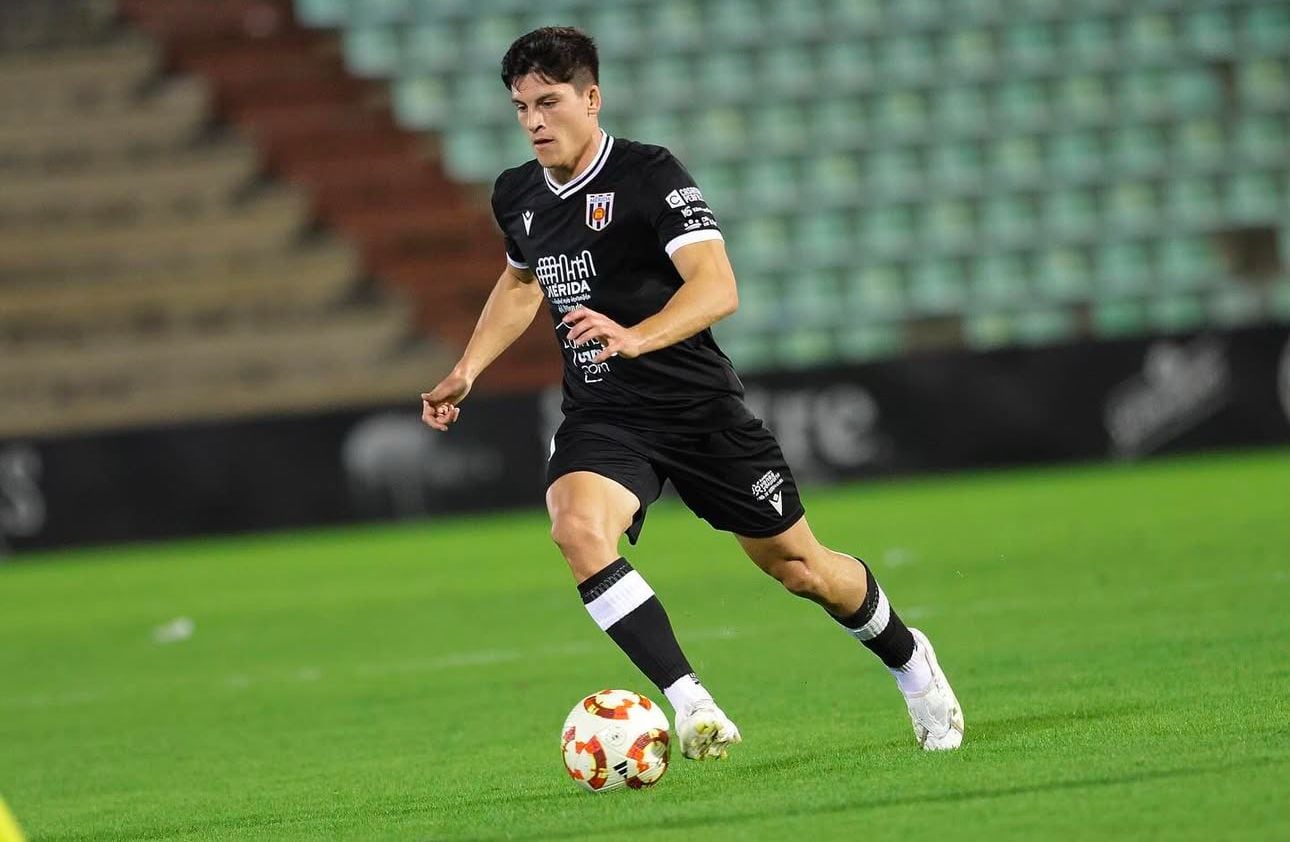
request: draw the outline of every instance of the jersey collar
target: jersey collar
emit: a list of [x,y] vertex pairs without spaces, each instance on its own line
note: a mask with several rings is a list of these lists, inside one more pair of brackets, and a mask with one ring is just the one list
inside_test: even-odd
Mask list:
[[595,157],[590,165],[581,174],[562,185],[554,181],[549,170],[543,167],[544,178],[547,186],[554,194],[562,199],[566,198],[577,192],[588,183],[600,172],[608,158],[614,139],[602,129],[600,144]]

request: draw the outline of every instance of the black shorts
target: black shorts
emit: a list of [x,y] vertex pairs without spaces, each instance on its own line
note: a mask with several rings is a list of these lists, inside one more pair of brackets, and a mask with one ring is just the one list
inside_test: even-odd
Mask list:
[[556,433],[547,470],[547,486],[564,474],[584,470],[617,481],[636,495],[641,504],[626,533],[631,543],[636,544],[649,505],[659,497],[664,480],[670,480],[686,506],[717,529],[748,537],[769,537],[785,531],[804,515],[797,487],[775,438],[759,419],[732,428],[709,432],[664,432],[629,430],[603,423],[564,423]]

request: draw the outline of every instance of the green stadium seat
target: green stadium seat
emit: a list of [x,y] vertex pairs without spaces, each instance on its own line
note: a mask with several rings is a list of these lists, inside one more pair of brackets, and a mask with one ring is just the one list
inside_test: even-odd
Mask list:
[[761,271],[769,271],[792,265],[795,261],[788,222],[784,216],[760,215],[741,220],[738,226],[727,238],[727,242],[736,252],[742,265]]
[[1180,333],[1191,332],[1204,326],[1207,316],[1204,305],[1199,297],[1187,295],[1158,296],[1147,302],[1146,307],[1149,325],[1154,329],[1167,333]]
[[[746,106],[745,117],[748,126],[754,127],[754,136],[759,147],[767,154],[781,155],[807,152],[810,148],[810,139],[802,129],[807,123],[805,107],[786,98],[776,104],[764,106]],[[750,140],[746,137],[745,144]]]
[[1241,103],[1259,111],[1280,111],[1290,105],[1290,77],[1287,73],[1286,62],[1275,58],[1265,58],[1242,64],[1238,71],[1238,83]]
[[1174,20],[1167,12],[1148,10],[1138,12],[1127,19],[1123,28],[1122,49],[1137,60],[1150,60],[1161,61],[1172,57],[1177,48],[1178,39],[1174,24]]
[[1043,251],[1037,262],[1034,288],[1038,299],[1057,302],[1075,302],[1094,298],[1094,285],[1093,270],[1089,256],[1083,249],[1074,247],[1058,247]]
[[1118,113],[1107,79],[1091,72],[1064,77],[1056,86],[1055,97],[1057,104],[1056,110],[1064,117],[1068,125],[1072,124],[1082,126],[1103,124]]
[[776,344],[776,361],[781,367],[791,370],[812,368],[835,360],[837,356],[830,333],[817,330],[794,330],[779,334]]
[[842,325],[847,322],[845,310],[839,306],[841,290],[836,274],[830,271],[816,269],[794,272],[782,287],[783,311],[791,325],[798,329],[810,329],[827,328]]
[[520,16],[499,14],[466,18],[463,30],[463,52],[467,61],[478,62],[478,66],[495,67],[512,42],[527,30]]
[[880,0],[828,0],[826,12],[830,30],[838,35],[848,36],[878,32],[882,28],[884,3]]
[[1192,115],[1211,114],[1221,111],[1224,106],[1224,97],[1221,81],[1213,70],[1202,67],[1176,68],[1169,71],[1171,90],[1171,106],[1174,113],[1180,115]]
[[1044,228],[1055,241],[1087,240],[1098,231],[1100,225],[1099,210],[1096,194],[1092,190],[1074,188],[1070,189],[1053,189],[1042,198],[1041,217]]
[[720,221],[736,218],[749,208],[744,208],[744,190],[747,185],[742,166],[730,163],[714,163],[691,168],[697,183]]
[[497,177],[503,155],[495,133],[487,129],[475,128],[454,128],[442,136],[444,162],[447,170],[454,178],[469,182],[488,183]]
[[1209,170],[1226,164],[1230,156],[1223,125],[1215,118],[1192,118],[1176,126],[1170,139],[1172,150],[1173,163],[1182,165],[1182,173]]
[[769,49],[760,57],[758,73],[749,76],[745,83],[757,86],[757,99],[767,95],[789,97],[804,97],[816,91],[821,83],[828,84],[829,79],[819,80],[814,70],[814,54],[806,48],[789,46]]
[[604,3],[592,6],[584,12],[586,29],[592,34],[605,60],[601,62],[601,72],[629,57],[636,57],[648,52],[648,45],[641,35],[648,13],[645,7],[632,4]]
[[760,10],[756,0],[707,0],[702,5],[704,12],[704,36],[709,48],[728,49],[733,46],[750,46],[760,44],[765,36]]
[[794,226],[794,239],[797,252],[803,265],[818,268],[837,268],[847,266],[855,257],[849,246],[849,239],[854,227],[849,215],[844,212],[811,211],[798,217]]
[[841,359],[852,362],[862,362],[890,357],[900,354],[904,349],[904,342],[902,325],[898,323],[862,323],[839,329],[835,335],[834,344]]
[[842,94],[867,90],[875,86],[880,73],[877,60],[869,43],[864,41],[826,43],[816,48],[820,79],[826,80],[830,88]]
[[672,61],[675,54],[698,50],[705,42],[704,18],[699,0],[669,0],[669,2],[652,4],[646,15],[648,39],[654,54],[661,61]]
[[997,61],[998,53],[994,36],[991,30],[983,28],[961,28],[948,32],[942,48],[943,56],[943,71],[947,79],[977,79],[993,75],[998,70]]
[[1183,41],[1188,48],[1205,57],[1226,57],[1234,55],[1236,48],[1236,37],[1232,19],[1232,10],[1225,8],[1203,8],[1185,12],[1182,22]]
[[1267,319],[1270,310],[1260,290],[1241,282],[1229,282],[1219,289],[1209,294],[1206,304],[1210,323],[1224,327],[1235,328],[1261,323]]
[[747,334],[739,333],[728,326],[731,322],[727,321],[717,324],[717,340],[723,350],[731,359],[739,371],[751,373],[773,369],[776,362],[775,351],[769,334]]
[[486,10],[492,10],[491,6],[481,6],[478,0],[408,0],[411,19],[419,23],[443,23],[453,21],[462,21],[470,15],[477,14]]
[[1113,240],[1101,244],[1096,248],[1097,286],[1096,295],[1107,300],[1141,296],[1148,291],[1155,274],[1151,251],[1141,241]]
[[1085,70],[1097,69],[1115,64],[1119,57],[1116,33],[1111,19],[1104,17],[1080,17],[1070,21],[1063,26],[1062,49],[1063,56],[1073,69]]
[[981,231],[984,239],[989,242],[1015,246],[1028,243],[1036,239],[1039,216],[1032,201],[1017,194],[1001,194],[987,197],[981,204]]
[[786,158],[756,158],[745,163],[742,169],[744,186],[743,197],[758,212],[780,212],[797,210],[798,198],[801,180],[796,161]]
[[1271,289],[1269,295],[1269,311],[1273,316],[1282,321],[1290,321],[1290,276],[1283,276]]
[[958,261],[926,259],[917,261],[910,266],[908,299],[911,312],[923,315],[947,315],[962,311],[968,300],[968,287],[962,266]]
[[862,216],[860,225],[861,235],[860,253],[880,258],[899,257],[905,255],[914,244],[916,237],[916,229],[913,209],[908,205],[892,203],[868,210]]
[[1117,173],[1126,177],[1136,177],[1155,174],[1167,170],[1168,160],[1160,153],[1166,146],[1163,130],[1159,125],[1139,124],[1121,127],[1108,133],[1108,149],[1110,161]]
[[983,86],[972,86],[950,85],[932,92],[932,112],[938,128],[949,136],[976,136],[989,132],[993,122],[987,97]]
[[887,0],[884,11],[884,19],[889,25],[889,29],[895,31],[919,31],[943,25],[944,13],[944,3],[939,0]]
[[343,56],[347,67],[356,75],[367,78],[384,78],[396,74],[401,66],[402,48],[399,30],[391,26],[363,26],[349,28],[344,31],[342,42]]
[[953,27],[977,27],[983,24],[994,24],[1002,21],[1011,13],[1007,6],[1008,0],[945,0],[942,22],[953,22]]
[[820,0],[797,0],[791,3],[780,3],[776,2],[763,5],[760,15],[764,32],[775,33],[775,43],[791,43],[798,44],[818,41],[821,35],[829,32],[825,14],[827,3]]
[[1030,279],[1032,274],[1025,259],[1018,253],[1000,253],[996,251],[970,260],[971,288],[970,310],[987,313],[1020,306],[1031,299]]
[[1058,49],[1054,28],[1051,24],[1040,21],[1030,21],[1007,26],[1002,31],[1001,36],[1003,52],[1013,68],[1024,73],[1047,69],[1058,62]]
[[761,102],[764,94],[757,81],[758,65],[753,54],[747,51],[713,51],[695,59],[697,78],[702,80],[704,100],[713,104],[728,104],[749,101]]
[[703,139],[702,147],[704,159],[725,160],[741,158],[746,151],[749,134],[748,125],[743,114],[739,109],[731,107],[708,108],[698,113],[690,128],[690,133]]
[[865,184],[871,190],[885,198],[897,199],[918,197],[924,193],[924,168],[915,148],[894,148],[875,152],[866,159],[865,166]]
[[1090,310],[1091,322],[1094,336],[1098,338],[1113,339],[1141,334],[1147,330],[1147,321],[1143,303],[1135,300],[1096,302]]
[[929,37],[921,34],[912,33],[896,35],[880,40],[876,49],[878,64],[884,78],[894,87],[919,84],[936,77],[937,54]]
[[338,27],[343,25],[349,17],[349,0],[295,0],[294,5],[295,14],[301,24],[311,27]]
[[1041,184],[1045,178],[1043,154],[1038,137],[1010,134],[987,144],[987,160],[991,177],[1004,186],[1027,186]]
[[1081,131],[1072,133],[1064,133],[1053,136],[1047,148],[1048,154],[1047,169],[1056,176],[1056,181],[1070,183],[1080,183],[1102,175],[1106,164],[1106,155],[1100,135],[1093,131]]
[[349,11],[346,17],[351,24],[365,26],[399,23],[409,21],[412,17],[412,9],[409,0],[348,0]]
[[875,104],[874,123],[871,130],[892,139],[922,139],[929,133],[930,117],[927,99],[921,92],[910,90],[897,90],[878,97]]
[[1131,232],[1152,231],[1160,226],[1160,204],[1155,186],[1148,182],[1121,181],[1110,187],[1103,197],[1103,218],[1106,224],[1119,232]]
[[442,78],[436,76],[418,75],[401,78],[394,82],[391,93],[392,108],[396,118],[401,125],[416,129],[437,128],[447,123],[451,104],[445,84]]
[[1224,187],[1224,204],[1228,220],[1243,223],[1274,223],[1279,216],[1285,212],[1286,202],[1280,193],[1273,172],[1250,171],[1235,174],[1227,178]]
[[1245,45],[1257,51],[1278,55],[1290,55],[1290,7],[1283,2],[1268,2],[1251,4],[1239,11],[1241,36]]
[[[693,104],[694,96],[693,89],[698,70],[688,56],[673,55],[665,58],[648,58],[634,65],[637,81],[637,96],[645,96],[650,103],[652,111],[668,111]],[[715,101],[713,105],[721,104]]]
[[1152,120],[1171,116],[1172,106],[1170,99],[1171,89],[1171,71],[1156,69],[1142,69],[1128,72],[1117,78],[1117,97],[1122,113],[1134,115],[1134,120]]
[[1204,235],[1185,235],[1179,234],[1166,237],[1161,241],[1159,251],[1159,268],[1162,285],[1175,290],[1187,290],[1212,284],[1223,275],[1224,269],[1222,258],[1211,237]]
[[864,181],[860,165],[856,156],[848,153],[823,153],[806,157],[803,185],[810,202],[814,205],[849,207],[856,205],[861,199]]
[[739,306],[736,314],[728,320],[732,330],[736,327],[741,334],[757,334],[774,329],[779,326],[783,319],[783,300],[778,284],[771,278],[763,274],[759,274],[752,270],[745,274],[736,266],[738,280]]
[[872,121],[868,119],[864,106],[858,99],[842,98],[815,104],[809,110],[809,135],[812,146],[819,150],[848,151],[857,149],[868,141]]
[[1076,336],[1077,328],[1074,313],[1067,309],[1050,308],[1021,312],[1015,316],[1013,329],[1016,340],[1021,344],[1034,345],[1044,345],[1069,340]]
[[1256,166],[1278,163],[1284,161],[1287,148],[1290,148],[1290,120],[1280,115],[1251,115],[1239,119],[1234,126],[1234,132],[1237,150],[1244,160]]
[[1024,132],[1043,129],[1049,122],[1049,96],[1041,83],[1028,80],[1002,83],[996,90],[996,108],[994,114],[997,130],[1005,132]]
[[405,28],[404,33],[402,69],[404,73],[446,73],[459,67],[462,60],[460,41],[456,29],[449,23],[424,23]]
[[953,194],[964,191],[974,192],[984,181],[984,167],[980,145],[971,141],[941,143],[928,149],[928,174],[932,184],[937,186],[944,194]]
[[845,292],[843,302],[849,319],[856,322],[886,321],[903,318],[908,310],[905,279],[903,269],[897,264],[866,263],[852,266],[845,275]]
[[935,199],[926,205],[921,227],[926,233],[928,240],[937,250],[944,251],[957,252],[970,249],[974,245],[978,235],[976,219],[971,205],[967,200],[948,198]]
[[1006,312],[973,313],[963,319],[963,330],[964,340],[968,347],[979,350],[988,350],[1006,346],[1016,342],[1016,330],[1013,316]]
[[1166,184],[1164,200],[1166,216],[1173,222],[1192,229],[1208,227],[1217,223],[1221,217],[1221,204],[1216,182],[1210,178],[1199,177],[1174,179]]

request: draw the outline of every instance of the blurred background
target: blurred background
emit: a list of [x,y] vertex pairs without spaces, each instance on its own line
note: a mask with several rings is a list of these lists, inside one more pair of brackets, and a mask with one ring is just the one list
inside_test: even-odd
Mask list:
[[550,0],[5,0],[0,14],[0,551],[540,505],[546,443],[558,419],[559,362],[547,314],[481,379],[457,429],[439,437],[420,426],[418,399],[457,359],[504,258],[487,200],[496,173],[531,157],[497,74],[500,57],[514,38],[539,25],[580,25],[599,40],[608,132],[670,147],[689,167],[721,220],[741,288],[741,309],[716,331],[802,479],[812,482],[1036,462],[1141,458],[1155,453],[1290,441],[1290,3],[1283,0]]

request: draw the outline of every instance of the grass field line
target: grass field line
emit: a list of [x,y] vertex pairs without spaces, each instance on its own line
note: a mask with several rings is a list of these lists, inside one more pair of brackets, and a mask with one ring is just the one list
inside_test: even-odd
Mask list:
[[[136,698],[154,692],[170,692],[177,684],[214,686],[220,689],[241,691],[260,685],[315,682],[324,679],[324,672],[320,667],[307,665],[258,675],[231,672],[213,681],[210,676],[171,678],[154,681],[142,687],[137,681],[129,687],[70,690],[56,693],[34,693],[0,697],[0,708],[70,707]],[[425,659],[403,660],[361,664],[346,670],[328,670],[327,676],[376,678],[413,673],[429,673],[543,659],[592,655],[609,651],[607,642],[597,636],[588,639],[524,648],[471,650],[447,653]],[[684,633],[687,641],[728,640],[748,634],[728,626],[691,630]]]

